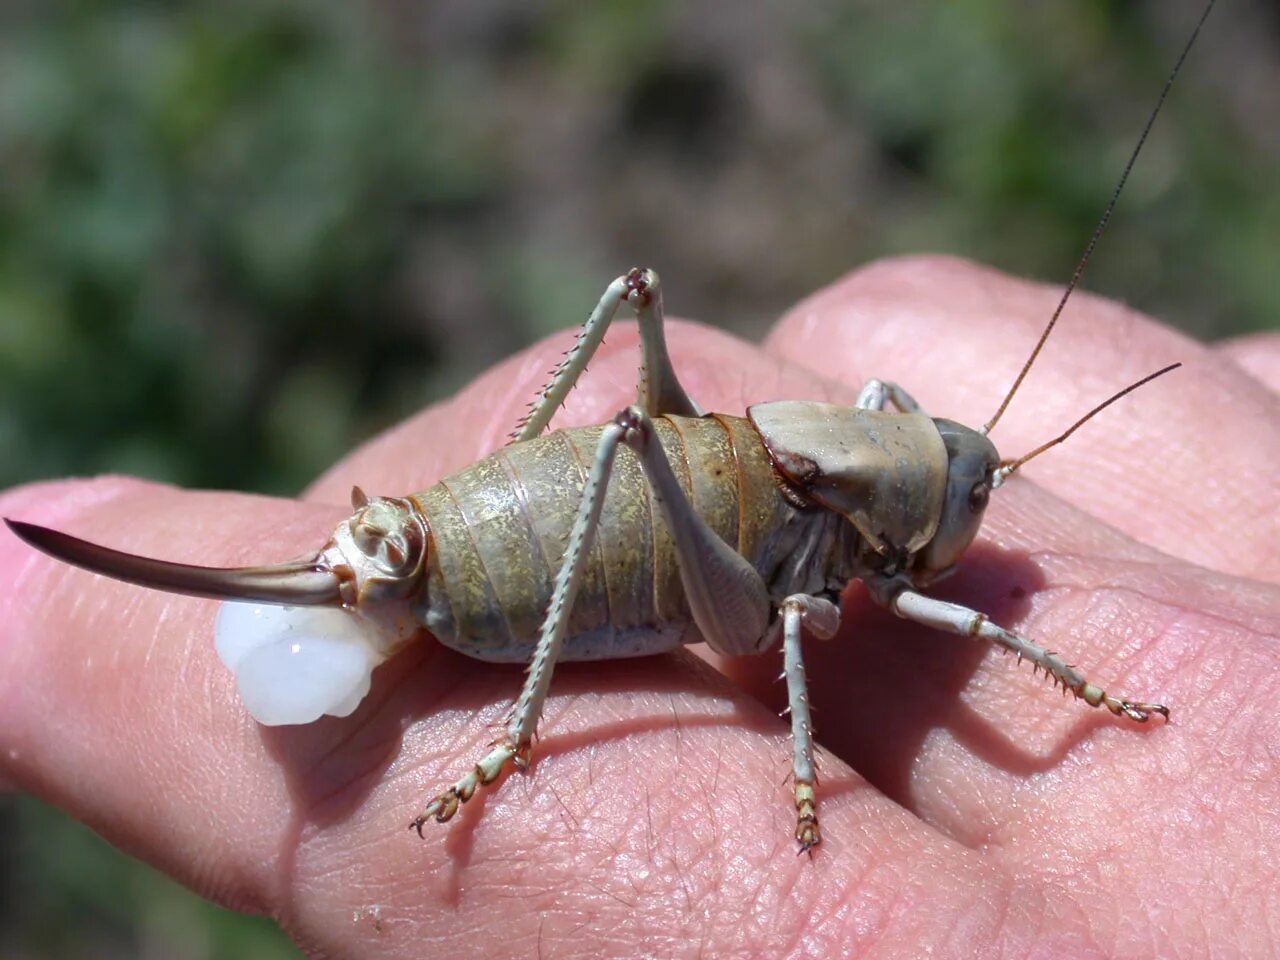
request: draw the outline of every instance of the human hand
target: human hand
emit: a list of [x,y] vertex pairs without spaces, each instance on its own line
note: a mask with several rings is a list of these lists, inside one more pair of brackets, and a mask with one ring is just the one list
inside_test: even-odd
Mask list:
[[[246,715],[211,645],[214,604],[116,584],[58,564],[0,532],[0,773],[214,900],[273,915],[310,952],[342,956],[463,956],[964,955],[988,952],[1083,956],[1264,953],[1278,922],[1280,593],[1279,371],[1273,339],[1238,351],[1271,389],[1244,375],[1234,359],[1114,305],[1079,295],[993,438],[1006,456],[1026,452],[1114,390],[1173,359],[1186,368],[1125,400],[993,495],[983,538],[938,594],[968,603],[1067,657],[1110,691],[1169,704],[1174,724],[1138,727],[1055,695],[1031,674],[967,641],[897,622],[851,590],[840,636],[805,648],[822,756],[818,806],[825,840],[812,859],[795,857],[786,726],[773,715],[782,703],[779,653],[724,664],[729,681],[685,655],[558,667],[530,771],[506,778],[419,841],[406,827],[427,800],[482,754],[520,685],[520,670],[477,663],[426,641],[378,669],[372,694],[352,717],[293,728],[261,728]],[[748,402],[785,397],[850,400],[868,376],[898,379],[933,413],[977,426],[996,408],[1058,294],[950,259],[922,258],[874,264],[794,309],[760,350],[705,327],[671,325],[671,347],[684,384],[707,408],[738,414]],[[388,495],[419,489],[499,446],[570,333],[496,367],[450,403],[424,412],[352,453],[296,501],[178,490],[121,478],[30,485],[0,497],[0,512],[134,552],[217,565],[275,561],[314,550],[342,516],[351,483]],[[614,331],[556,425],[602,421],[634,397],[635,329]]]

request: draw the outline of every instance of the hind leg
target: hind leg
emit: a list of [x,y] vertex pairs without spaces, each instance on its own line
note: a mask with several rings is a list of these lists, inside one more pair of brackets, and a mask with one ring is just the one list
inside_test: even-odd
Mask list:
[[758,652],[769,625],[770,602],[765,585],[752,566],[720,539],[694,509],[675,477],[649,418],[635,406],[620,412],[602,433],[523,690],[515,704],[502,737],[466,776],[432,800],[411,825],[420,833],[427,820],[447,821],[479,788],[496,780],[508,762],[527,763],[531,744],[550,686],[553,669],[563,650],[571,614],[595,536],[608,485],[619,446],[624,443],[636,451],[670,528],[680,564],[681,580],[694,619],[706,640],[721,652],[738,654]]
[[470,799],[479,788],[496,780],[508,762],[513,761],[522,766],[527,764],[532,742],[549,690],[554,667],[563,649],[571,613],[598,525],[612,467],[626,428],[615,423],[606,427],[601,437],[563,560],[554,585],[552,596],[523,688],[508,718],[504,734],[489,753],[452,786],[432,800],[410,826],[421,835],[424,824],[432,819],[442,823],[451,819],[461,804]]
[[584,325],[574,345],[566,354],[510,439],[518,442],[538,436],[576,383],[601,343],[621,304],[630,303],[635,309],[641,336],[641,364],[639,372],[638,405],[651,416],[665,415],[700,416],[703,410],[689,396],[676,376],[666,344],[660,282],[657,273],[651,269],[635,268],[611,283]]

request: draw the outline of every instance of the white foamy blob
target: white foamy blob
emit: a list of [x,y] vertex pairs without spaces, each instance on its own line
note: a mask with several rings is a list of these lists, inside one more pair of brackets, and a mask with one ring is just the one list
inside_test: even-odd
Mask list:
[[286,607],[264,604],[225,602],[220,605],[215,627],[215,646],[221,660],[236,675],[239,694],[250,714],[263,725],[305,724],[327,715],[342,717],[353,712],[370,689],[372,670],[391,656],[415,632],[412,622],[382,623],[342,609],[323,607]]

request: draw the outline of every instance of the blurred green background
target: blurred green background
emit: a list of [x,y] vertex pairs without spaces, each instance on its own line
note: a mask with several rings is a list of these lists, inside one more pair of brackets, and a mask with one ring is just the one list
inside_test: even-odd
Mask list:
[[[580,321],[610,278],[637,262],[662,270],[669,309],[757,336],[791,302],[869,258],[908,251],[951,251],[1045,280],[1067,279],[1200,5],[1196,2],[958,0],[774,3],[313,1],[229,0],[220,3],[0,2],[0,486],[65,474],[132,472],[182,484],[294,493],[349,445],[464,384],[480,369],[541,335]],[[1280,13],[1271,1],[1226,0],[1215,13],[1157,128],[1084,283],[1207,338],[1274,328],[1280,315]],[[30,798],[0,798],[0,957],[191,957],[296,956],[269,921],[233,915],[202,903]]]

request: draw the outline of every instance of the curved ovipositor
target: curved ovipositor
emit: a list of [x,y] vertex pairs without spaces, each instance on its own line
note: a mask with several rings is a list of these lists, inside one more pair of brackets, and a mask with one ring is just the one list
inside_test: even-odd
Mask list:
[[[240,696],[251,715],[265,725],[306,724],[324,715],[348,716],[369,691],[373,669],[410,641],[420,628],[410,612],[408,597],[421,571],[426,537],[415,511],[405,501],[367,497],[358,490],[352,494],[356,512],[339,526],[327,545],[311,560],[242,568],[213,568],[146,558],[111,549],[34,524],[6,519],[7,526],[25,542],[63,561],[126,582],[199,597],[233,598],[221,605],[216,621],[215,644],[220,659],[235,675]],[[371,598],[380,602],[360,604]]]

